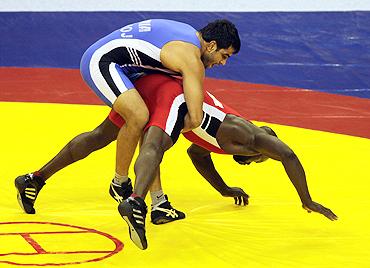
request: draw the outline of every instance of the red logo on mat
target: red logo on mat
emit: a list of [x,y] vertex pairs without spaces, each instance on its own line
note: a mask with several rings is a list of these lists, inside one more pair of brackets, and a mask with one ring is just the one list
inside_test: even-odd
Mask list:
[[66,224],[47,222],[0,222],[0,263],[23,266],[57,266],[79,264],[90,262],[96,262],[108,258],[122,250],[124,245],[120,240],[106,233],[93,229]]

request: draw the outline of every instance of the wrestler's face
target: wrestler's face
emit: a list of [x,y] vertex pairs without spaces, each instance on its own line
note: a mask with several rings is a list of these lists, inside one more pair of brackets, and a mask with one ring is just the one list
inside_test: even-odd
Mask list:
[[229,48],[225,49],[218,49],[215,41],[210,41],[206,46],[206,47],[205,51],[201,57],[201,59],[205,68],[210,68],[216,65],[225,65],[229,57],[233,54],[235,50],[230,46]]

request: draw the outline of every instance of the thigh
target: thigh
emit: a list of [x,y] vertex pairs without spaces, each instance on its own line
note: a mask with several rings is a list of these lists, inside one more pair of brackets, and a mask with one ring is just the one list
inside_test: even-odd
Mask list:
[[119,132],[120,128],[120,126],[117,126],[113,120],[109,117],[107,117],[100,125],[93,130],[93,131],[98,137],[107,141],[107,144],[117,139],[117,136]]
[[187,109],[185,101],[181,103],[176,102],[172,102],[169,106],[165,105],[156,106],[154,109],[150,109],[150,117],[148,122],[144,130],[148,130],[150,127],[155,126],[159,128],[170,137],[174,145],[178,139],[184,126],[184,119],[187,112]]
[[149,117],[149,113],[146,105],[142,98],[136,89],[132,88],[118,96],[116,100],[113,105],[113,108],[125,121],[128,124],[136,123],[144,126],[147,122]]

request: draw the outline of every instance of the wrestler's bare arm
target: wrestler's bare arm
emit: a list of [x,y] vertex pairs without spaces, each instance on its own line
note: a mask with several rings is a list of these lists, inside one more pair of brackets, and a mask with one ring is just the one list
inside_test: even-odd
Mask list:
[[167,44],[162,48],[161,57],[161,61],[165,67],[175,71],[181,73],[183,78],[183,83],[184,95],[188,110],[188,113],[185,118],[185,124],[183,132],[185,132],[197,127],[200,125],[203,117],[203,112],[202,107],[204,98],[203,85],[205,73],[205,69],[201,59],[199,48],[191,44],[178,41],[174,41]]
[[235,204],[239,205],[243,204],[244,205],[248,204],[248,200],[249,196],[239,187],[229,187],[224,181],[216,169],[213,162],[209,151],[197,145],[193,144],[188,148],[188,153],[196,169],[219,193],[225,197],[234,197],[235,201]]
[[275,136],[269,135],[261,132],[255,135],[253,142],[252,148],[257,151],[271,158],[282,162],[283,165],[287,174],[295,188],[301,200],[303,208],[309,212],[314,211],[322,214],[331,220],[336,220],[337,216],[329,209],[316,202],[312,201],[307,185],[305,173],[303,167],[295,153],[288,146]]

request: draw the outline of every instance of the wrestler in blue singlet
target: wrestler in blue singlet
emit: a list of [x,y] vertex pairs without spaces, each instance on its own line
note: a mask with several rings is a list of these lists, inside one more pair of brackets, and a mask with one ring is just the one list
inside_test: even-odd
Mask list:
[[200,48],[200,42],[196,34],[197,31],[190,25],[180,22],[162,19],[152,19],[128,25],[117,30],[99,40],[87,49],[82,58],[80,67],[82,76],[87,83],[95,92],[107,105],[112,106],[116,98],[122,93],[134,87],[132,82],[143,74],[155,72],[163,72],[176,75],[177,73],[166,68],[162,64],[160,60],[160,53],[163,46],[169,42],[174,41],[181,41],[190,43]]

